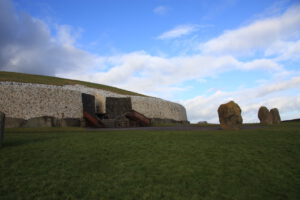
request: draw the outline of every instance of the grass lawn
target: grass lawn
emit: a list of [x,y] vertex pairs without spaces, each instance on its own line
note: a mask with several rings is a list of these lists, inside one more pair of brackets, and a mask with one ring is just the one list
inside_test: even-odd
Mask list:
[[4,147],[0,149],[0,200],[10,199],[14,200],[21,199],[85,199],[89,200],[98,199],[127,200],[158,199],[168,199],[172,200],[183,199],[256,199],[269,200],[284,199],[300,199],[300,123],[288,123],[278,126],[274,126],[256,130],[230,131],[97,131],[88,132],[82,129],[11,129],[6,132]]

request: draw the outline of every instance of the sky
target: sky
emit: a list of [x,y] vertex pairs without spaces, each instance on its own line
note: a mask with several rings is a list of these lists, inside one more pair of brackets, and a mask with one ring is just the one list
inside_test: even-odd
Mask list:
[[81,80],[105,84],[180,103],[186,108],[188,117],[191,122],[206,121],[214,123],[218,121],[217,110],[220,104],[233,100],[241,106],[244,122],[258,122],[257,113],[260,106],[279,109],[282,119],[300,118],[300,0],[255,0],[251,1],[233,0],[81,0],[0,0],[0,70],[47,75]]

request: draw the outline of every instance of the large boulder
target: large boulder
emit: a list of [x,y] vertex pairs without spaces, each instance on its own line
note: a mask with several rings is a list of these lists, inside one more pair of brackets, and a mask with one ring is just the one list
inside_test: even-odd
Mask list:
[[241,128],[243,120],[241,114],[241,110],[238,104],[237,104],[233,101],[228,102],[228,103],[220,105],[218,109],[218,113],[220,124],[222,129],[229,130],[237,130]]
[[267,107],[263,106],[262,105],[259,109],[258,113],[258,117],[260,121],[260,123],[265,125],[269,125],[273,123],[272,116],[270,112]]
[[4,134],[5,120],[5,114],[1,112],[0,113],[0,146],[1,148],[4,138]]
[[280,111],[276,108],[274,108],[270,110],[270,113],[272,117],[272,123],[275,124],[280,124],[281,120],[279,112]]

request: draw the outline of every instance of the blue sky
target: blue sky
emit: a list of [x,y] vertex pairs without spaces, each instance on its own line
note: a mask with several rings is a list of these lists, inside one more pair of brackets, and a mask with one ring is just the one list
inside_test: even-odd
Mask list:
[[181,103],[186,107],[189,119],[193,122],[201,121],[218,122],[216,109],[220,104],[230,100],[236,101],[242,107],[244,122],[257,122],[257,110],[262,105],[279,108],[283,119],[300,118],[300,2],[296,0],[262,1],[221,0],[214,1],[188,0],[51,0],[1,0],[0,5],[0,29],[0,70],[42,74],[90,81],[119,87]]

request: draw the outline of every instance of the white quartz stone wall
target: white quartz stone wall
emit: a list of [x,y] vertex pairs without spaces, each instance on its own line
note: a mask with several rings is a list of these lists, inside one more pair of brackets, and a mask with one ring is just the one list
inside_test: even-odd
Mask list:
[[118,94],[103,90],[93,88],[89,88],[81,85],[67,85],[62,87],[72,90],[81,91],[81,92],[93,95],[96,97],[96,104],[98,104],[101,110],[105,112],[105,97],[131,97],[132,101],[132,108],[138,112],[142,113],[144,115],[149,118],[150,118],[173,119],[177,121],[187,121],[187,116],[185,108],[181,105],[176,103],[164,100],[159,98],[138,96],[124,95]]
[[81,93],[87,93],[95,96],[97,108],[101,111],[105,112],[105,97],[131,97],[133,109],[149,118],[173,119],[177,121],[187,121],[187,117],[185,108],[179,104],[161,99],[152,97],[133,96],[127,95],[122,95],[99,89],[91,88],[80,85],[72,85],[58,86],[38,84],[21,83],[11,82],[0,82],[0,110],[7,114],[8,117],[24,118],[26,119],[34,117],[47,115],[48,116],[60,117],[82,118],[82,106]]
[[133,97],[132,98],[132,105],[133,109],[143,114],[149,118],[171,119],[178,121],[187,121],[187,117],[185,108],[182,105],[168,101],[163,100],[158,98],[148,97],[141,97],[135,96]]
[[0,110],[6,114],[6,117],[20,118],[27,119],[35,117],[46,116],[52,116],[58,118],[82,118],[82,104],[81,93],[77,91],[68,90],[57,88],[38,87],[34,85],[30,84],[0,84]]

